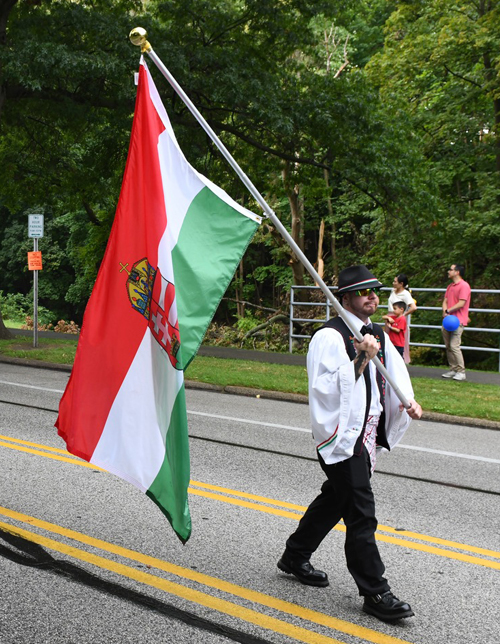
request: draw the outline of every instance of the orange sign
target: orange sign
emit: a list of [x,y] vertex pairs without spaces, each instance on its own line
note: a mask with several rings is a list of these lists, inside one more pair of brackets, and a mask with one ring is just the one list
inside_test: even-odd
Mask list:
[[42,255],[41,251],[33,251],[28,253],[28,266],[29,270],[42,270]]

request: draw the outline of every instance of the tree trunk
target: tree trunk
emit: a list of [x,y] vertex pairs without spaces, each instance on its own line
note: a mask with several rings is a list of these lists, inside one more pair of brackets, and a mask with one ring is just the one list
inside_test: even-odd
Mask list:
[[328,169],[324,169],[324,178],[327,189],[327,206],[330,219],[332,223],[332,232],[331,247],[333,267],[333,276],[337,276],[339,271],[338,268],[338,262],[336,248],[336,223],[334,219],[333,207],[332,205],[330,183],[330,174]]
[[2,340],[9,339],[13,339],[14,335],[5,327],[2,316],[1,311],[0,312],[0,339],[4,339]]
[[[291,213],[291,236],[303,252],[304,247],[303,226],[302,217],[303,219],[303,201],[300,197],[300,188],[297,184],[292,185],[290,174],[290,162],[285,160],[282,174],[285,190],[289,201]],[[291,252],[290,264],[293,272],[294,284],[299,286],[304,285],[304,272],[305,270],[303,265],[293,252]]]
[[317,266],[317,271],[321,279],[324,281],[324,271],[323,248],[324,234],[325,228],[325,224],[324,219],[322,219],[320,225],[318,241]]
[[[237,303],[237,314],[238,318],[243,318],[245,315],[245,303],[241,300],[243,300],[243,290],[238,286],[235,290],[236,297]],[[236,274],[237,278],[237,283],[243,285],[244,274],[243,257],[240,261]]]

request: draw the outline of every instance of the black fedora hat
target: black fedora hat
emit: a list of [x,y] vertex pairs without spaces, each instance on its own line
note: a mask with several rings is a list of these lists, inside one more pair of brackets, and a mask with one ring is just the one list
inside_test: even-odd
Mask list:
[[383,286],[371,272],[367,268],[365,265],[354,265],[343,270],[339,273],[338,284],[338,290],[336,291],[336,295],[341,295],[347,292],[353,291],[366,288],[379,288]]

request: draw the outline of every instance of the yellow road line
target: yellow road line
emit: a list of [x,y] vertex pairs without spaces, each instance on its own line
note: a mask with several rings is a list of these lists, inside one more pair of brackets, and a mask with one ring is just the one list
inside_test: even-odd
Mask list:
[[[478,565],[497,570],[500,570],[500,562],[489,560],[436,547],[418,543],[400,538],[391,537],[377,532],[376,537],[377,541],[385,542],[411,549],[444,557]],[[238,506],[261,511],[262,512],[296,520],[300,520],[301,516],[295,513],[259,505],[254,503],[216,494],[211,492],[189,488],[190,493],[196,495]],[[337,525],[334,529],[338,531],[345,532],[346,528],[342,525]]]
[[[467,551],[486,556],[500,558],[500,552],[460,543],[414,532],[405,530],[397,530],[389,526],[379,524],[377,530],[377,536],[380,531],[387,532],[398,535],[398,537],[406,537]],[[272,505],[294,509],[302,513],[306,511],[307,506],[302,506],[280,501],[266,497],[246,493],[236,490],[196,481],[190,481],[190,484],[199,487],[210,490],[218,491],[247,499],[251,499]],[[291,513],[286,513],[281,516],[296,518]],[[336,528],[342,531],[346,531],[341,525]],[[193,489],[191,493],[195,493]]]
[[297,510],[303,513],[307,509],[306,507],[282,501],[256,495],[232,489],[226,488],[211,484],[191,480],[189,484],[206,489],[225,493],[247,499],[250,499],[273,505]]
[[[477,554],[491,557],[500,558],[500,552],[481,548],[425,535],[409,531],[399,531],[389,526],[379,525],[376,535],[377,540],[412,549],[490,568],[500,570],[500,563],[465,554],[458,553],[441,548],[418,543],[401,538],[407,537],[451,548],[473,552]],[[188,490],[191,494],[262,512],[273,515],[300,521],[301,515],[276,508],[268,507],[218,494],[207,492],[190,487]],[[68,454],[68,458],[24,447],[17,444],[11,444],[0,440],[0,445],[9,448],[28,453],[78,465],[96,470],[106,471],[83,460],[70,457],[69,453],[46,446],[40,446],[50,451],[56,451]],[[266,503],[294,508],[300,511],[305,511],[305,507],[282,502],[267,498],[209,484],[192,481],[191,483],[207,489],[216,489],[245,498],[252,498]],[[341,532],[345,532],[345,526],[339,524],[333,528]],[[386,531],[399,537],[392,537],[381,533]],[[21,442],[18,438],[15,442]]]
[[298,520],[302,517],[297,513],[270,507],[259,505],[259,504],[205,491],[189,487],[188,492],[193,495],[207,498],[222,501],[228,504],[246,508],[277,516]]
[[158,589],[186,600],[231,616],[260,627],[289,637],[307,644],[342,644],[339,640],[331,638],[285,622],[258,612],[183,586],[150,574],[135,570],[125,565],[113,562],[107,559],[32,533],[21,528],[15,528],[0,521],[0,527],[15,535],[60,553],[68,555],[75,559],[92,564],[102,569],[113,572],[122,576]]
[[100,468],[85,461],[81,459],[70,458],[48,453],[33,449],[24,447],[20,445],[13,445],[3,441],[0,441],[0,446],[8,447],[15,450],[36,455],[41,456],[55,460],[66,462],[79,465],[85,467],[96,470],[105,471]]
[[28,441],[11,437],[0,435],[0,440],[3,440],[24,445],[32,447],[35,447],[52,452],[61,453],[59,454],[71,455],[67,450],[53,447]]
[[377,530],[381,530],[398,535],[445,546],[477,553],[478,554],[491,557],[500,558],[500,552],[474,546],[463,544],[448,540],[421,534],[405,530],[397,530],[389,526],[379,525]]
[[[302,607],[296,604],[213,577],[169,562],[98,539],[89,536],[6,508],[0,507],[0,514],[15,520],[20,521],[56,534],[128,559],[201,584],[227,593],[242,599],[247,600],[320,625],[328,627],[339,632],[364,639],[375,644],[400,644],[405,641],[313,610]],[[8,526],[11,530],[13,525],[0,522],[0,526]]]

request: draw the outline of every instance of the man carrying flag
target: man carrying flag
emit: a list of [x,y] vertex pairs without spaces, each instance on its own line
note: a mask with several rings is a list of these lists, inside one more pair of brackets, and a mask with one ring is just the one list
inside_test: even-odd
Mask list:
[[137,97],[129,151],[117,212],[103,261],[86,310],[72,374],[61,401],[56,425],[70,452],[125,479],[146,493],[162,510],[183,543],[190,537],[191,525],[187,497],[189,478],[189,455],[183,371],[194,357],[219,303],[260,221],[259,217],[243,208],[189,165],[178,145],[166,112],[146,65],[141,58]]

